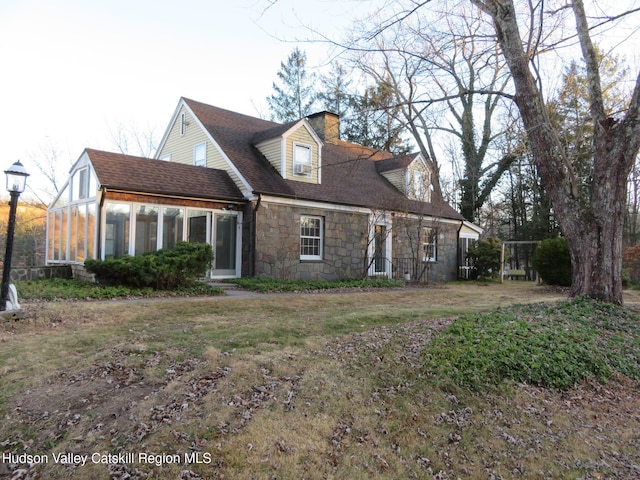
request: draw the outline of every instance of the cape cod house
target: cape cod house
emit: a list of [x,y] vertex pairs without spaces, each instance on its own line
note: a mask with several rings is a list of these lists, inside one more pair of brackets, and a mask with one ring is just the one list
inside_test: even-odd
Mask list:
[[179,102],[154,159],[86,149],[71,169],[69,182],[48,210],[47,263],[82,264],[86,258],[106,258],[137,254],[174,245],[178,241],[209,242],[216,253],[211,277],[267,276],[279,278],[321,279],[352,278],[373,275],[451,280],[462,274],[468,243],[478,238],[480,231],[443,200],[433,185],[432,163],[420,154],[398,156],[342,141],[339,137],[339,117],[326,111],[288,124],[273,123],[183,98]]

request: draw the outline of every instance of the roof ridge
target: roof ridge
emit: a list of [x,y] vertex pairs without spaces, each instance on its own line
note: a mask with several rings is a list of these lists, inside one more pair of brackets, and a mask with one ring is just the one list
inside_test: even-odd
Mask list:
[[193,103],[194,104],[199,106],[205,108],[216,110],[230,115],[237,116],[245,117],[251,119],[255,121],[259,121],[272,124],[272,127],[276,127],[283,124],[274,121],[265,119],[251,115],[231,110],[202,102],[185,97],[181,99],[191,107]]

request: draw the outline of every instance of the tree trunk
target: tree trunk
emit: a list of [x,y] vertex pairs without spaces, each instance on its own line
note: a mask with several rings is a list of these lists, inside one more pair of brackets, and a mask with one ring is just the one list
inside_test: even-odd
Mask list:
[[531,150],[543,184],[548,193],[557,219],[568,243],[573,268],[571,296],[583,295],[622,304],[622,250],[624,209],[628,176],[640,146],[640,75],[637,80],[627,111],[621,122],[607,116],[604,108],[595,51],[591,42],[582,0],[574,0],[572,6],[576,19],[576,27],[586,65],[592,116],[594,126],[592,175],[590,179],[582,178],[566,155],[549,119],[549,114],[535,79],[529,67],[530,52],[524,51],[513,0],[470,0],[493,18],[496,34],[512,75],[516,91],[515,99],[528,135]]
[[620,218],[616,218],[612,215],[608,218],[603,218],[586,223],[577,219],[575,229],[564,229],[569,247],[572,266],[572,283],[569,297],[587,296],[615,303],[622,303],[622,233],[623,224]]

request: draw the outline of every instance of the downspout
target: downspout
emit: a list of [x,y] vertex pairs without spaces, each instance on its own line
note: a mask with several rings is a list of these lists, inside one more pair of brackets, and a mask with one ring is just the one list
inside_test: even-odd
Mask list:
[[[257,214],[260,207],[262,198],[260,193],[257,193],[257,199],[254,206],[252,206],[252,219],[250,229],[250,241],[249,245],[250,251],[250,271],[249,273],[251,277],[255,276],[256,270],[256,249],[257,241],[256,237],[257,229]],[[249,205],[253,205],[252,201]]]
[[460,272],[461,274],[462,260],[462,254],[460,246],[460,233],[464,224],[464,221],[460,221],[460,224],[457,231],[457,243],[456,247],[457,255],[457,268],[456,266],[457,271],[456,276],[457,280],[461,280]]

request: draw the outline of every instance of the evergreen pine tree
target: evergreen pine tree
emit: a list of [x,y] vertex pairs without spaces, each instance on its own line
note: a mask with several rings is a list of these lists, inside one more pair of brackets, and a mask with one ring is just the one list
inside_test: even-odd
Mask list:
[[286,123],[300,119],[314,113],[312,109],[316,99],[316,94],[314,88],[315,75],[307,73],[306,66],[307,58],[305,53],[296,47],[289,56],[286,62],[282,62],[280,69],[277,74],[280,83],[273,82],[273,94],[266,98],[271,112],[272,120]]

